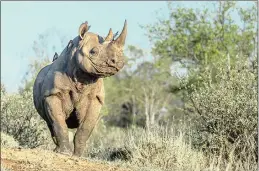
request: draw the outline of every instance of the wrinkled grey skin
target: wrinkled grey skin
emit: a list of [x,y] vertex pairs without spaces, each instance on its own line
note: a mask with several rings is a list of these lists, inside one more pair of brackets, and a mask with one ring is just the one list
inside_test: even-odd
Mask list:
[[[100,110],[104,102],[104,98],[103,77],[111,76],[117,73],[124,65],[123,52],[127,31],[127,24],[125,20],[124,27],[119,37],[115,40],[113,38],[113,34],[111,29],[105,39],[98,35],[90,32],[88,32],[89,27],[86,22],[79,27],[79,36],[75,37],[67,46],[59,56],[56,54],[52,64],[46,66],[39,72],[34,84],[33,93],[34,104],[39,114],[46,122],[49,128],[51,135],[56,146],[55,151],[64,154],[72,154],[76,156],[81,156],[86,146],[86,142],[98,120]],[[74,150],[71,149],[68,136],[68,128],[76,128],[77,130],[74,139]]]

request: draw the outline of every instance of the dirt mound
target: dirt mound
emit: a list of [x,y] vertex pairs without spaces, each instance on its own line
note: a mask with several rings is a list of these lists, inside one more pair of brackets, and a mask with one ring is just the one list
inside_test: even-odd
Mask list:
[[73,157],[71,157],[55,153],[50,151],[38,149],[11,149],[1,148],[1,166],[9,170],[16,171],[73,171],[126,171],[126,169],[120,168],[116,166],[96,162],[88,161],[89,160]]

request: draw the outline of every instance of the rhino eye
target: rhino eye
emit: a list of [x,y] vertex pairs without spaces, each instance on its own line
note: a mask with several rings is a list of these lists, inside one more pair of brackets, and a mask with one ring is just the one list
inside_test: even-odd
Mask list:
[[99,49],[95,47],[96,48],[91,49],[90,52],[89,52],[91,56],[94,56],[98,54],[99,50]]

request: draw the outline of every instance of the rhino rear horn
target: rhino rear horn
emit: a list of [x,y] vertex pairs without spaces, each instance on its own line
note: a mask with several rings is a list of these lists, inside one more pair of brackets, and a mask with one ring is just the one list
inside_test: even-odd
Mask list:
[[124,26],[122,31],[118,38],[115,40],[116,44],[120,47],[123,47],[125,43],[127,32],[127,21],[125,20]]
[[109,31],[109,32],[105,39],[105,41],[111,41],[113,38],[113,33],[111,27]]

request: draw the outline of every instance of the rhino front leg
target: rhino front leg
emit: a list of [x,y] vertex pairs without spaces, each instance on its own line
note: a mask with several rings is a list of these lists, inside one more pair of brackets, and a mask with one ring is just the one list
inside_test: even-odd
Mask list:
[[98,120],[101,107],[102,106],[97,99],[95,100],[91,100],[89,106],[88,104],[88,108],[85,110],[78,110],[82,112],[85,111],[87,112],[83,113],[79,113],[79,115],[83,114],[84,116],[84,117],[80,123],[80,124],[76,132],[74,139],[74,155],[80,157],[83,153],[85,149],[86,145],[86,143],[92,132]]
[[56,145],[56,147],[54,151],[57,152],[70,155],[72,152],[71,148],[69,143],[68,130],[65,120],[66,115],[63,113],[61,100],[56,96],[50,96],[45,99],[45,107],[47,114],[49,117],[51,123],[50,123],[49,127],[51,127],[50,130],[52,132],[52,136],[53,140]]

